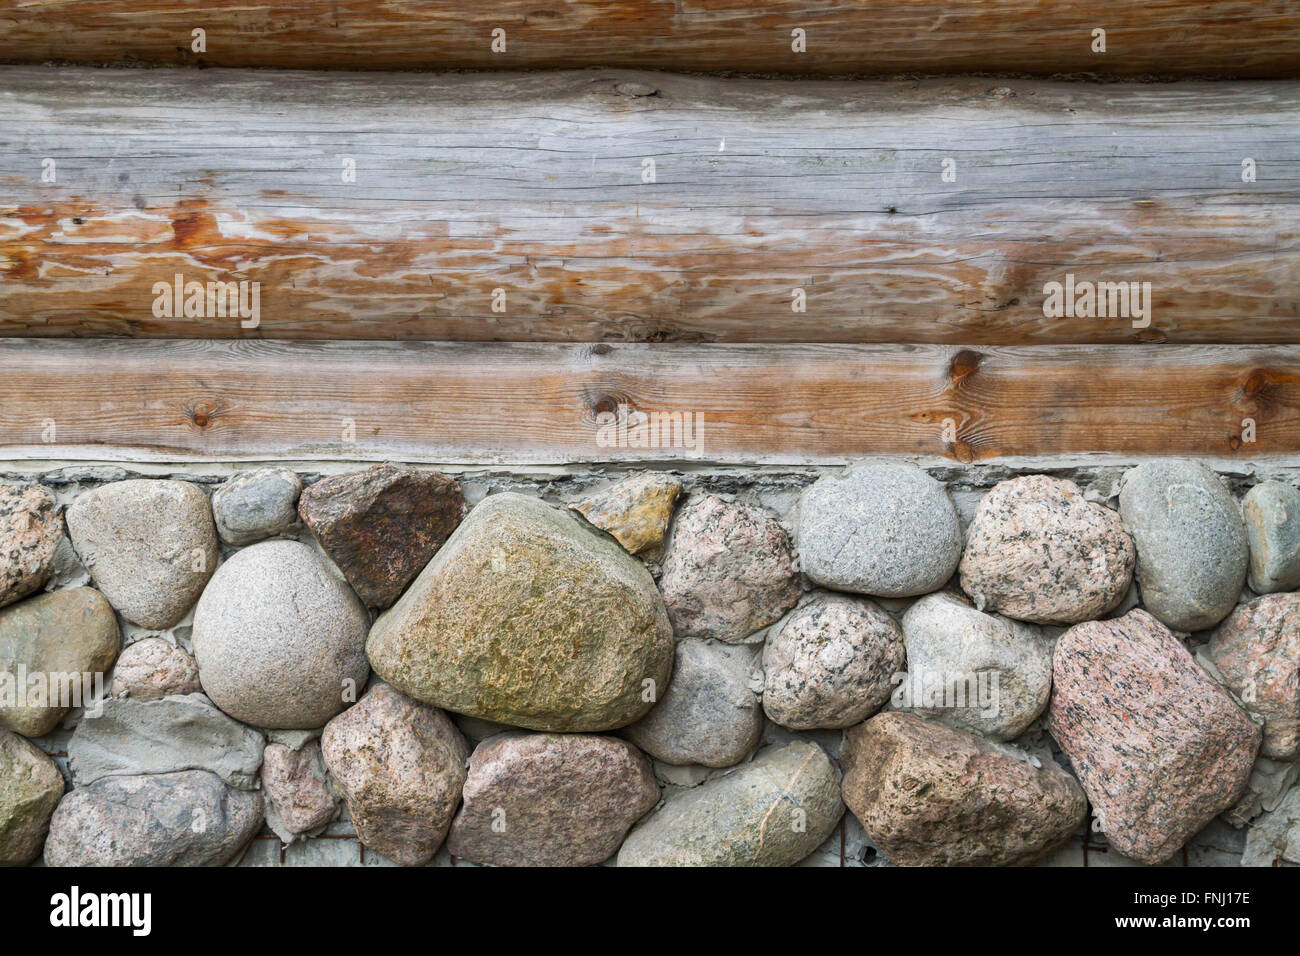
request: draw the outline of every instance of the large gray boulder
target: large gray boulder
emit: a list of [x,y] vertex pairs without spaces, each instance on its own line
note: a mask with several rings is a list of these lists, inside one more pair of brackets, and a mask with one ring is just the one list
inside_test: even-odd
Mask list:
[[725,767],[738,763],[758,745],[762,729],[761,700],[752,688],[758,668],[757,654],[753,649],[690,639],[678,642],[672,678],[662,699],[643,718],[623,729],[623,735],[652,756],[668,764]]
[[915,466],[902,462],[876,461],[856,465],[839,474],[823,476],[804,492],[799,507],[797,538],[802,569],[815,583],[831,589],[892,598],[922,595],[942,587],[956,570],[963,546],[958,514],[943,485]]
[[1195,461],[1163,460],[1145,463],[1124,473],[1119,498],[1120,514],[1137,547],[1136,573],[1144,608],[1169,627],[1182,631],[1196,631],[1214,626],[1232,610],[1245,583],[1249,554],[1240,506],[1217,474]]
[[1052,642],[1035,626],[998,615],[982,613],[951,592],[930,594],[914,603],[903,617],[902,626],[907,658],[907,680],[899,695],[900,708],[999,740],[1011,740],[1023,733],[1049,704],[1052,672]]
[[260,727],[280,729],[318,728],[343,709],[365,685],[369,671],[364,651],[369,615],[348,585],[333,574],[312,547],[296,541],[274,540],[254,544],[236,553],[222,566],[202,596],[195,611],[192,639],[202,687],[215,704],[236,719]]
[[1290,591],[1300,586],[1300,491],[1288,484],[1277,481],[1265,481],[1250,489],[1242,501],[1242,508],[1250,554],[1248,582],[1251,589],[1260,594]]
[[186,770],[204,770],[215,774],[231,787],[255,790],[265,742],[263,735],[223,714],[202,693],[151,701],[128,698],[106,700],[98,716],[86,715],[79,723],[68,744],[69,770],[76,786],[81,787],[107,776],[168,773]]
[[618,854],[618,866],[790,866],[810,855],[831,833],[843,814],[839,774],[825,753],[814,743],[798,741],[763,751],[752,762],[694,788],[670,794],[659,809],[644,819],[628,836]]
[[230,478],[214,491],[211,502],[217,531],[222,540],[229,544],[240,547],[277,535],[291,528],[298,520],[297,506],[302,487],[301,481],[293,471],[280,467],[268,467],[238,474]]
[[196,484],[174,480],[134,479],[104,485],[79,495],[65,514],[72,545],[98,588],[125,619],[144,628],[163,629],[177,624],[191,608],[216,569],[218,561],[218,540],[208,498]]
[[220,866],[229,863],[241,853],[263,823],[263,802],[261,794],[228,787],[215,775],[199,769],[174,773],[106,777],[66,795],[54,813],[45,847],[45,861],[49,866],[108,867]]
[[398,601],[371,629],[366,651],[377,675],[417,700],[469,716],[530,729],[569,732],[610,730],[630,724],[648,711],[667,684],[673,659],[673,634],[661,599],[648,570],[609,536],[590,527],[578,517],[533,498],[508,493],[489,496],[474,508]]

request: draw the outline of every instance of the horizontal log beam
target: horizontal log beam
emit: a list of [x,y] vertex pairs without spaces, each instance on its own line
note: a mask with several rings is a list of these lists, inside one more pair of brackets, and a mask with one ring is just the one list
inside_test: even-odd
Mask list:
[[[1289,0],[1052,0],[831,0],[815,3],[798,0],[486,0],[470,4],[449,0],[272,0],[208,0],[198,9],[168,0],[61,0],[57,3],[0,0],[0,58],[30,62],[51,59],[88,63],[129,60],[233,66],[385,68],[523,68],[615,65],[663,69],[854,73],[1005,71],[1042,73],[1294,75],[1300,60],[1300,11]],[[1094,51],[1094,29],[1105,29],[1105,52]],[[796,53],[792,30],[805,30],[805,50]],[[495,29],[504,30],[504,49],[493,47]],[[196,27],[205,31],[201,50],[193,39]]]
[[[913,82],[754,81],[637,73],[426,75],[0,68],[5,121],[0,134],[0,335],[425,339],[528,341],[912,342],[1300,342],[1300,82],[1100,86],[978,79]],[[1151,283],[1149,317],[1044,316],[1049,283],[1077,280]],[[176,276],[188,282],[248,281],[250,319],[243,322],[200,302],[194,316],[160,293]],[[1243,183],[1243,159],[1255,162],[1256,181]]]
[[[501,75],[313,74],[286,72],[12,68],[0,69],[0,335],[575,341],[1046,343],[1052,342],[1300,342],[1300,82],[1101,86],[979,79],[879,82],[749,80],[603,71]],[[1149,317],[1044,316],[1045,289],[1073,274],[1078,281],[1150,283]],[[248,282],[250,318],[244,323],[199,302],[194,316],[160,293],[178,274],[188,283]],[[1255,182],[1243,182],[1243,160],[1254,161]]]
[[[833,463],[867,455],[898,454],[975,461],[1052,454],[1190,455],[1248,461],[1300,453],[1300,347],[1162,346],[1037,347],[613,345],[12,340],[0,340],[0,370],[7,398],[0,406],[0,458],[164,460],[283,458],[531,463],[700,460],[773,464]],[[660,447],[640,445],[651,422],[659,428]]]

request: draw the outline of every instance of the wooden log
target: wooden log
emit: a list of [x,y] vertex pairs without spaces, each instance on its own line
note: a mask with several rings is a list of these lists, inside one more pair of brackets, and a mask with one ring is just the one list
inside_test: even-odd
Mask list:
[[[763,81],[604,71],[494,75],[334,74],[0,67],[0,103],[0,334],[550,341],[909,342],[994,344],[1165,341],[1300,342],[1300,82],[1101,86],[976,79],[909,82]],[[1146,318],[1045,317],[1050,282],[1150,282],[1151,310]],[[186,283],[245,282],[258,290],[258,316],[244,321],[210,307],[165,310],[177,275]]]
[[[450,69],[616,66],[665,69],[845,73],[1011,71],[1047,74],[1078,71],[1123,75],[1154,73],[1295,76],[1300,60],[1300,11],[1290,0],[1051,0],[834,0],[818,3],[795,0],[486,0],[470,4],[448,0],[208,0],[198,8],[165,0],[0,0],[0,58],[29,62],[54,59],[88,63],[129,60],[235,66]],[[1095,29],[1105,30],[1105,52],[1096,51]],[[804,51],[796,52],[795,29],[804,30]],[[202,48],[195,42],[194,29],[204,30]]]
[[7,395],[0,407],[0,458],[163,460],[279,458],[531,463],[697,460],[778,464],[833,463],[868,455],[942,456],[963,461],[1084,453],[1197,456],[1254,461],[1300,453],[1300,346],[1110,346],[958,348],[942,346],[332,343],[9,339],[0,341],[0,369]]

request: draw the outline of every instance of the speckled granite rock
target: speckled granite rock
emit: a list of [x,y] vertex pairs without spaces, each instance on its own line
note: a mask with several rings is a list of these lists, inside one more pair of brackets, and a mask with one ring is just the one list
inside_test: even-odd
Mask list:
[[64,793],[64,780],[53,760],[32,744],[16,734],[0,730],[0,867],[24,866],[40,856],[52,813]]
[[882,461],[856,465],[837,475],[825,475],[807,489],[800,502],[797,537],[803,571],[816,583],[828,588],[883,597],[909,597],[940,589],[954,573],[961,555],[962,537],[957,513],[943,485],[912,464]]
[[751,762],[722,777],[712,779],[694,788],[669,794],[662,807],[644,819],[626,838],[618,855],[618,866],[791,866],[808,856],[830,835],[843,814],[838,772],[821,748],[804,740],[766,749]]
[[885,713],[847,730],[841,757],[844,800],[876,846],[897,866],[997,866],[1030,863],[1063,842],[1083,824],[1087,806],[1083,791],[1070,776],[1050,761],[1045,763],[1011,747],[910,714]]
[[776,723],[794,730],[847,728],[876,712],[889,698],[895,685],[894,676],[906,669],[902,630],[890,616],[869,600],[827,592],[817,592],[808,596],[767,638],[762,660],[766,677],[762,700],[766,715]]
[[459,525],[464,511],[464,500],[458,482],[444,474],[384,464],[360,472],[325,478],[303,491],[299,501],[299,515],[366,605],[378,608],[389,608]]
[[681,481],[670,475],[650,472],[627,476],[610,487],[591,494],[571,506],[595,526],[610,533],[632,554],[655,552],[661,547],[678,497],[682,489]]
[[733,766],[757,746],[762,730],[761,700],[751,687],[759,665],[754,649],[688,639],[678,643],[672,677],[662,698],[645,717],[623,729],[624,736],[658,760],[674,765]]
[[1102,616],[1117,606],[1130,586],[1136,551],[1116,512],[1087,500],[1074,482],[1042,475],[1031,475],[1000,482],[981,499],[966,537],[966,546],[959,566],[962,587],[980,609],[1039,624],[1069,624]]
[[366,648],[374,670],[386,681],[415,698],[466,715],[536,730],[588,732],[620,728],[644,715],[655,699],[645,688],[663,689],[672,669],[673,636],[664,607],[649,571],[608,536],[597,532],[569,513],[532,498],[510,493],[488,496],[475,508],[393,608],[373,624]]
[[107,776],[167,773],[188,770],[204,770],[218,775],[227,785],[241,789],[255,789],[265,743],[263,735],[223,714],[201,693],[152,701],[113,698],[105,701],[100,716],[82,718],[67,745],[69,769],[75,785],[81,787]]
[[1300,592],[1267,595],[1240,606],[1218,626],[1207,648],[1210,659],[1248,711],[1264,721],[1262,754],[1270,758],[1289,759],[1300,755]]
[[954,594],[941,592],[918,599],[903,616],[902,627],[907,657],[908,679],[896,696],[897,707],[999,740],[1011,740],[1023,733],[1048,705],[1052,675],[1052,644],[1036,626],[979,611]]
[[193,770],[167,774],[107,777],[67,794],[53,814],[44,859],[50,867],[220,866],[237,857],[263,823],[263,801],[260,793],[227,787],[216,775],[203,771]]
[[1242,510],[1250,553],[1248,582],[1251,589],[1260,594],[1288,591],[1300,587],[1300,491],[1288,484],[1277,481],[1265,481],[1251,488],[1242,501]]
[[40,589],[50,577],[59,543],[63,537],[63,521],[53,494],[38,484],[17,485],[0,483],[0,606],[7,605]]
[[298,521],[297,505],[302,486],[299,477],[288,468],[268,467],[234,475],[215,490],[212,497],[212,506],[216,528],[222,540],[234,546],[244,546],[284,532]]
[[81,494],[66,511],[67,528],[74,548],[100,591],[127,620],[144,628],[165,629],[178,623],[194,604],[218,565],[218,540],[208,499],[198,485],[177,480],[132,479],[104,485]]
[[411,699],[386,684],[376,682],[358,703],[328,723],[322,738],[322,751],[330,775],[341,793],[361,843],[405,866],[425,865],[441,846],[461,797],[469,750],[462,736],[444,712]]
[[118,658],[114,669],[111,690],[112,697],[129,697],[135,700],[159,700],[165,697],[199,693],[201,689],[196,662],[188,652],[162,638],[149,637],[127,646]]
[[448,839],[449,853],[472,862],[500,866],[585,866],[601,862],[615,853],[631,825],[659,803],[659,791],[649,762],[630,743],[614,738],[590,735],[533,734],[508,733],[484,741],[473,752],[464,791],[464,803],[453,822]]
[[1118,851],[1147,864],[1166,860],[1217,814],[1236,803],[1244,791],[1260,743],[1261,731],[1159,621],[1144,611],[1136,609],[1118,620],[1089,622],[1074,626],[1058,640],[1054,655],[1054,691],[1049,712],[1049,728],[1074,767],[1109,843]]
[[797,602],[801,590],[787,536],[778,522],[764,511],[710,495],[694,498],[681,508],[674,523],[659,583],[675,635],[735,643],[777,620]]
[[290,539],[259,542],[236,553],[222,566],[202,596],[195,611],[192,640],[202,686],[214,703],[234,718],[259,727],[282,729],[318,728],[343,708],[365,684],[370,671],[363,651],[370,617],[349,587],[336,577],[310,546]]
[[73,706],[89,704],[95,698],[97,680],[106,680],[106,676],[121,648],[117,620],[107,600],[96,589],[81,587],[40,594],[0,610],[0,725],[29,737],[40,737],[53,730]]
[[268,744],[265,750],[260,777],[266,804],[267,824],[286,845],[306,834],[316,833],[333,820],[339,808],[327,784],[327,774],[319,741],[311,740],[295,751],[280,743]]
[[1241,510],[1232,494],[1216,474],[1197,462],[1173,460],[1147,462],[1125,473],[1119,497],[1121,517],[1137,548],[1136,574],[1144,608],[1169,627],[1185,632],[1211,628],[1232,610],[1245,581],[1249,555]]

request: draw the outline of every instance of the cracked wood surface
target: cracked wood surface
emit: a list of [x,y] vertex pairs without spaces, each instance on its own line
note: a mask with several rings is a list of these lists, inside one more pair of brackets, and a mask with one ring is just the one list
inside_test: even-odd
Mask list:
[[[1108,342],[1300,342],[1300,81],[1092,85],[982,78],[844,82],[737,79],[616,71],[470,75],[6,67],[0,78],[0,335],[504,341],[950,343],[996,345]],[[1044,283],[1079,280],[1151,282],[1154,318],[1145,329],[1126,319],[1043,317]],[[260,282],[260,326],[246,330],[232,317],[156,318],[153,287],[180,274],[188,281]],[[356,160],[356,183],[341,182],[343,158]],[[1258,181],[1242,183],[1244,158],[1257,162]],[[42,182],[43,161],[54,160],[57,182]],[[941,178],[946,158],[956,160],[956,183]],[[794,289],[805,290],[806,312],[792,311]],[[655,183],[641,181],[646,159],[655,160]],[[504,312],[493,312],[494,290],[504,290]]]
[[[927,0],[763,0],[481,0],[473,4],[442,0],[206,0],[199,9],[169,0],[0,0],[0,60],[137,61],[206,65],[430,69],[619,66],[660,69],[848,73],[1008,71],[1036,73],[1294,75],[1300,66],[1300,11],[1291,0]],[[791,31],[799,27],[806,32],[806,53],[793,53]],[[1106,53],[1093,53],[1093,29],[1106,29]],[[192,29],[206,30],[206,51],[193,52]],[[492,30],[505,29],[506,50],[492,52]]]
[[[509,463],[723,461],[739,464],[832,464],[869,455],[941,456],[965,462],[1104,451],[1116,454],[1197,456],[1248,463],[1300,453],[1300,347],[1134,345],[993,347],[846,345],[534,344],[351,342],[342,343],[0,339],[0,367],[8,392],[0,408],[0,456],[10,459],[165,461],[277,458]],[[693,414],[703,420],[700,449],[602,446],[597,426],[628,411]],[[1255,421],[1255,442],[1243,442],[1243,420]]]

